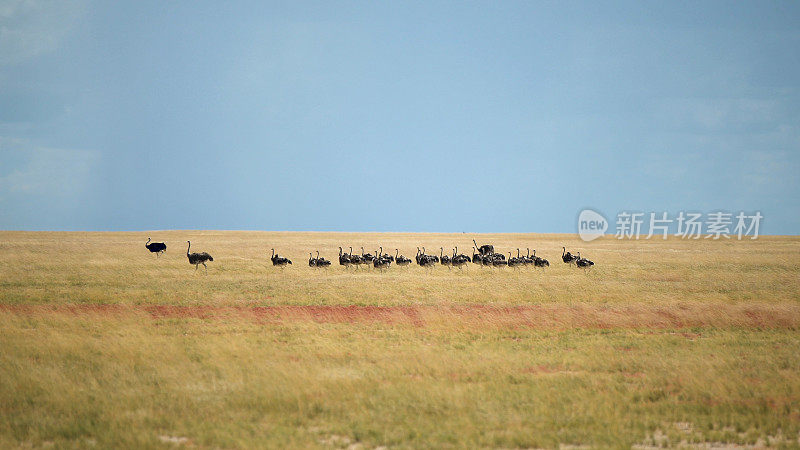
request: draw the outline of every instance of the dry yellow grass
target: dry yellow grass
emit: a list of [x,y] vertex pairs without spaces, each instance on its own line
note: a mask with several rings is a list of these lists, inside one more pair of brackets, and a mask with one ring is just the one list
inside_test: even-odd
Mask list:
[[[140,447],[465,448],[555,448],[566,445],[614,448],[637,446],[800,446],[800,301],[800,238],[767,237],[754,241],[619,241],[609,238],[585,244],[568,235],[478,235],[476,239],[502,250],[530,247],[552,262],[548,270],[469,267],[465,271],[393,267],[386,272],[345,270],[335,264],[338,245],[400,251],[412,258],[418,245],[429,249],[455,246],[469,254],[472,235],[224,232],[168,232],[132,233],[0,233],[0,447],[35,446],[122,448]],[[559,262],[562,244],[597,262],[588,274]],[[215,256],[206,274],[187,264],[185,240]],[[313,270],[305,264],[312,249],[335,262],[328,270]],[[267,258],[272,247],[296,263],[283,271],[272,267]],[[148,236],[168,244],[167,254],[158,259],[143,247]]]
[[[444,268],[394,267],[383,273],[372,270],[348,271],[335,264],[339,245],[362,247],[373,253],[381,244],[387,253],[398,247],[405,256],[413,258],[417,246],[433,249],[459,247],[460,252],[471,254],[471,234],[358,233],[286,233],[203,231],[173,231],[128,233],[48,233],[0,232],[0,303],[48,303],[52,302],[205,305],[387,305],[471,303],[490,304],[635,304],[669,305],[675,303],[782,303],[800,300],[800,271],[796,262],[800,253],[799,237],[764,237],[755,241],[665,240],[631,241],[606,238],[586,244],[570,235],[476,235],[479,243],[493,243],[498,251],[529,247],[552,263],[545,273],[529,268],[516,270],[483,268],[471,264],[463,271]],[[187,239],[193,241],[193,251],[207,251],[215,257],[206,274],[196,273],[185,257]],[[588,274],[560,262],[562,244],[598,263]],[[322,271],[307,267],[308,252],[318,250],[335,265]],[[143,247],[147,237],[168,243],[168,252],[159,259]],[[272,267],[268,258],[271,247],[295,263],[284,270]]]

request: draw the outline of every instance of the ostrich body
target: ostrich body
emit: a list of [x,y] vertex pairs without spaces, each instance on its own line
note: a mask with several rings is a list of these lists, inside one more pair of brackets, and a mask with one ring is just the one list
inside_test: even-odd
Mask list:
[[452,262],[455,263],[455,260],[465,260],[470,263],[471,259],[468,255],[462,254],[458,254],[458,250],[457,245],[454,249],[453,257],[451,259]]
[[480,253],[482,255],[488,255],[494,253],[494,249],[493,245],[488,245],[477,246],[477,244],[473,238],[473,242]]
[[348,256],[351,265],[354,265],[357,269],[363,262],[363,261],[359,255],[353,255],[352,252],[352,247],[349,247],[349,251]]
[[272,252],[270,259],[274,267],[275,266],[284,267],[287,265],[291,265],[292,263],[290,259],[283,257],[278,256],[280,255],[275,254],[274,248],[273,247]]
[[439,263],[439,257],[438,257],[434,255],[426,255],[425,252],[425,247],[423,247],[422,250],[423,256],[424,256],[435,263]]
[[364,253],[364,247],[361,247],[362,253],[361,258],[364,263],[368,264],[372,263],[375,257],[372,254],[368,253]]
[[407,258],[403,255],[399,255],[399,249],[396,249],[395,261],[398,266],[407,266],[411,263],[411,259]]
[[436,262],[438,262],[438,257],[430,255],[425,255],[425,248],[423,247],[421,253],[418,247],[417,264],[424,267],[433,267]]
[[339,247],[339,264],[343,266],[346,268],[350,266],[351,262],[349,255],[343,253],[342,247]]
[[150,242],[151,240],[149,236],[145,246],[151,253],[155,253],[158,257],[163,252],[165,252],[167,247],[165,243],[161,242]]
[[472,262],[476,264],[482,264],[483,262],[483,255],[474,252],[478,251],[476,246],[474,249],[472,257]]
[[508,268],[509,267],[517,267],[522,266],[523,262],[519,257],[515,257],[517,258],[511,256],[511,252],[509,252],[509,257],[507,261]]
[[197,253],[190,253],[190,248],[191,244],[190,241],[187,241],[188,245],[187,250],[187,256],[189,263],[195,265],[196,270],[201,263],[207,271],[206,261],[213,261],[213,257],[209,254],[205,252]]
[[455,247],[453,255],[451,259],[451,264],[455,267],[462,269],[471,261],[470,257],[466,255],[457,253],[457,247]]
[[446,255],[443,255],[443,249],[444,248],[440,247],[440,261],[441,265],[449,266],[447,267],[449,268],[452,266],[450,257]]
[[594,264],[594,262],[585,258],[581,258],[580,256],[580,252],[578,252],[578,258],[575,262],[576,266],[585,269],[591,268]]
[[[526,248],[527,253],[524,259],[526,265],[533,264],[535,264],[535,260],[530,254],[530,249],[528,248]],[[535,255],[535,251],[534,249],[534,253]]]
[[[319,251],[316,251],[316,258],[311,258],[311,254],[310,252],[309,265],[310,266],[315,267],[326,267],[331,265],[331,262],[323,257],[319,257]],[[312,266],[312,260],[315,264]]]
[[498,254],[492,254],[492,258],[491,258],[493,266],[498,267],[507,266],[508,262],[505,260],[504,255]]
[[548,260],[543,258],[539,257],[536,256],[536,250],[534,250],[533,257],[535,267],[542,267],[540,268],[549,267],[549,264],[550,265]]
[[374,268],[382,270],[390,267],[391,261],[388,256],[382,256],[382,246],[380,249],[375,253],[379,256],[373,259],[373,264]]
[[564,263],[571,264],[575,264],[578,259],[581,257],[573,255],[565,250],[565,247],[562,247],[562,259]]

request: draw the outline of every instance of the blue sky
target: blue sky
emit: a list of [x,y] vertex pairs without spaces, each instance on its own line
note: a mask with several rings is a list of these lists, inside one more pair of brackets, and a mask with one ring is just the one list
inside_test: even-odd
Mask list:
[[799,234],[800,223],[800,4],[796,2],[282,2],[55,2],[11,0],[0,3],[0,229],[61,230],[228,229],[372,231],[575,232],[577,212],[588,206],[612,218],[618,211],[762,211],[764,234]]

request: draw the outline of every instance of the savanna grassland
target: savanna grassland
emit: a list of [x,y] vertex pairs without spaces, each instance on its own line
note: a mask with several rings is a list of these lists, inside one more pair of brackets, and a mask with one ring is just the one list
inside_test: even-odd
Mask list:
[[[663,447],[800,448],[800,237],[763,237],[756,240],[618,240],[608,237],[587,244],[570,235],[231,232],[227,231],[155,231],[132,233],[0,232],[0,447],[158,448],[179,446],[217,448],[550,448],[584,446],[594,448]],[[412,259],[418,246],[437,254],[454,246],[471,255],[472,237],[505,252],[529,248],[552,263],[546,270],[479,267],[471,264],[465,269],[393,267],[386,271],[346,269],[337,265],[338,245],[400,253]],[[563,264],[560,259],[562,244],[597,262],[589,272]],[[215,260],[196,272],[186,259],[186,239],[192,239],[192,251],[208,251]],[[307,267],[308,252],[319,250],[334,266],[318,270]],[[276,269],[268,260],[271,247],[294,261],[291,267]],[[160,258],[143,247],[148,236],[169,246]]]

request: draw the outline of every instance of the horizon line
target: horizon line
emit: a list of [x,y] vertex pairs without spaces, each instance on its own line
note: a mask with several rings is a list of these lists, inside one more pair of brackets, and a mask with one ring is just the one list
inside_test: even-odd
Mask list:
[[[0,233],[4,232],[15,233],[137,233],[160,232],[250,232],[281,233],[329,233],[350,234],[373,233],[398,234],[538,234],[573,235],[579,239],[579,233],[569,232],[509,232],[505,231],[489,232],[463,231],[459,232],[445,231],[348,231],[326,230],[274,230],[252,229],[158,229],[126,230],[35,230],[13,229],[0,229]],[[800,237],[800,234],[761,234],[757,237]],[[665,240],[660,237],[635,239],[631,238],[615,239],[621,241],[640,241]],[[741,239],[735,239],[736,235],[731,235],[730,239],[745,241],[758,239],[750,239],[750,235],[743,235]],[[697,239],[683,239],[688,241],[695,240],[705,240],[704,235]],[[603,237],[615,235],[617,233],[603,233]],[[679,234],[668,234],[669,237],[679,237]]]

